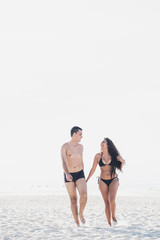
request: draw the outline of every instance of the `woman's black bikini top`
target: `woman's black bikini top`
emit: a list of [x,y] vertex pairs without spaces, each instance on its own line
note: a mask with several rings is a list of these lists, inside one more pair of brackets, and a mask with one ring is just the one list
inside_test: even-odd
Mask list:
[[[111,162],[108,164],[104,164],[102,160],[102,154],[99,162],[99,165],[100,167],[105,166],[109,166],[107,165],[111,166],[114,166],[115,165],[111,157]],[[120,162],[118,161],[117,160],[116,158],[116,161],[117,162]],[[117,155],[118,157],[118,154]]]
[[100,167],[109,165],[112,166],[112,159],[111,162],[108,164],[104,164],[102,160],[102,155],[99,162],[99,165]]

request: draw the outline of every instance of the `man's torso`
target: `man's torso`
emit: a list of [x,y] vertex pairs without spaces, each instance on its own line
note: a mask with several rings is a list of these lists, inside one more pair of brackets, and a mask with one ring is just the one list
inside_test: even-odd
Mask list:
[[81,144],[77,144],[77,146],[73,146],[69,143],[66,143],[66,162],[67,168],[70,173],[77,172],[83,169],[83,164],[82,160],[83,148]]

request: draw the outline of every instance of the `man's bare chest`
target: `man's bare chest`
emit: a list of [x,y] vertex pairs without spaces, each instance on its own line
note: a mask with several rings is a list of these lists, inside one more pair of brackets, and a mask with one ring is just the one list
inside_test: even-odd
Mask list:
[[82,156],[82,150],[79,148],[73,149],[75,148],[68,148],[66,152],[67,157],[71,158],[75,158],[76,156],[76,158]]

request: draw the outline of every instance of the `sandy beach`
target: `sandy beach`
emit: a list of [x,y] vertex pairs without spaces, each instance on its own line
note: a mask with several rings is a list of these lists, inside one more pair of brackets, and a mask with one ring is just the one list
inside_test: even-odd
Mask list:
[[117,217],[118,221],[117,225],[110,227],[107,224],[104,212],[104,204],[100,196],[88,196],[88,203],[85,210],[86,224],[82,225],[78,228],[74,222],[71,214],[68,196],[38,195],[0,195],[0,240],[24,240],[28,239],[33,240],[41,240],[48,239],[46,240],[71,239],[100,239],[98,240],[107,239],[141,239],[145,240],[150,239],[160,239],[160,198],[152,197],[133,197],[117,196]]

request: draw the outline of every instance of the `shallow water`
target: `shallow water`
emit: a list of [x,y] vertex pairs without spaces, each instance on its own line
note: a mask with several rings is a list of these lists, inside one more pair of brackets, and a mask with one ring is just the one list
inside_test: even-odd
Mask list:
[[70,204],[68,196],[57,196],[47,195],[33,196],[16,195],[12,196],[0,196],[0,240],[23,240],[27,239],[34,240],[42,240],[46,239],[49,240],[68,239],[66,240],[75,239],[95,239],[99,240],[108,239],[141,239],[145,240],[150,239],[160,239],[160,198],[129,197],[117,197],[117,214],[118,224],[114,226],[109,227],[106,221],[104,210],[104,204],[102,198],[99,196],[89,196],[87,205],[84,214],[86,218],[86,224],[78,228],[74,222],[70,208]]

